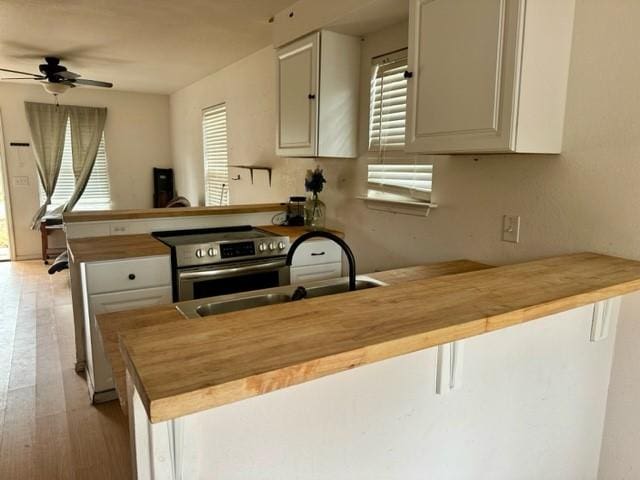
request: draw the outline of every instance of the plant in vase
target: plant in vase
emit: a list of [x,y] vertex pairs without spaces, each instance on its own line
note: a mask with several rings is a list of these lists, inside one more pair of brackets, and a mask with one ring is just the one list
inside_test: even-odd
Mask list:
[[308,193],[305,205],[305,225],[317,229],[323,228],[325,221],[325,214],[326,208],[324,203],[319,199],[318,194],[323,190],[323,186],[326,182],[322,169],[316,166],[315,170],[307,170],[305,181],[305,188]]

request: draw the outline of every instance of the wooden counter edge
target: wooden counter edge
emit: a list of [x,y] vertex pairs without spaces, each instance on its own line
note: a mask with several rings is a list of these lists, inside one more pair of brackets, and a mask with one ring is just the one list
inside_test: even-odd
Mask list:
[[[243,400],[338,373],[358,367],[454,341],[479,335],[486,333],[486,319],[470,321],[466,323],[372,345],[358,349],[341,352],[336,354],[289,366],[284,368],[210,387],[157,400],[150,400],[146,393],[140,396],[151,423],[161,422]],[[272,386],[258,390],[247,387],[251,384]],[[132,377],[139,392],[140,387],[137,371]],[[180,405],[185,399],[192,408],[186,409]],[[127,356],[127,366],[132,363]],[[286,384],[281,380],[287,378]]]
[[252,213],[275,212],[286,210],[286,204],[282,203],[270,203],[268,204],[254,204],[236,205],[213,207],[191,207],[169,208],[145,209],[116,210],[108,211],[90,211],[68,212],[63,214],[63,223],[91,222],[159,218],[199,216],[216,215],[226,215]]

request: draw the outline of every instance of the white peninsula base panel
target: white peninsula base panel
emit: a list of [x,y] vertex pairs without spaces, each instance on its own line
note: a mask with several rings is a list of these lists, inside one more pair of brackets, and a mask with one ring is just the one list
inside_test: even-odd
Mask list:
[[[597,478],[597,472],[620,299],[612,299],[603,310],[590,305],[455,343],[457,348],[436,347],[395,358],[170,421],[151,424],[135,390],[129,381],[130,416],[137,479],[206,479],[245,480],[270,478],[327,480],[378,479],[534,479],[557,480]],[[593,318],[606,310],[610,320]]]

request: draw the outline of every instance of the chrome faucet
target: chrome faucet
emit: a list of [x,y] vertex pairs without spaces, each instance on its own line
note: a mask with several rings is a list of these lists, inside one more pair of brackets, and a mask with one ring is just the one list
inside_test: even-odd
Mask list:
[[304,234],[297,238],[291,245],[287,256],[286,263],[287,266],[291,266],[294,253],[302,243],[309,239],[318,237],[330,239],[341,247],[347,258],[349,266],[349,291],[356,291],[356,267],[354,254],[345,241],[339,237],[329,232],[317,230],[319,231],[311,231]]

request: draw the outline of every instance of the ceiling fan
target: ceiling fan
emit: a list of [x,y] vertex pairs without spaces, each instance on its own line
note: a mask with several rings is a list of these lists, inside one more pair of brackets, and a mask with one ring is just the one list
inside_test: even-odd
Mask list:
[[17,77],[3,78],[3,80],[23,80],[30,79],[40,81],[47,92],[56,95],[65,93],[69,88],[73,88],[80,85],[108,88],[114,87],[112,83],[81,78],[81,75],[70,71],[60,63],[60,59],[56,57],[45,57],[46,63],[39,65],[40,74],[36,74],[8,69],[0,68],[0,71],[13,73],[23,75],[28,75],[28,77]]

